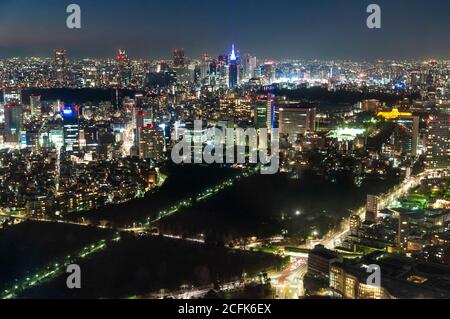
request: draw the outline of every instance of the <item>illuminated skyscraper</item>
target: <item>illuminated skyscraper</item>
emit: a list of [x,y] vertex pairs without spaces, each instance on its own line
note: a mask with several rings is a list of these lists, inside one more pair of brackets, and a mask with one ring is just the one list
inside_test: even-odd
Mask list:
[[394,146],[396,151],[400,151],[408,154],[412,156],[417,156],[418,152],[419,136],[419,117],[415,116],[407,117],[402,116],[393,121],[397,124],[393,134],[394,140]]
[[152,125],[147,125],[149,126],[144,127],[140,130],[139,153],[140,158],[145,159],[152,159],[156,161],[160,161],[163,159],[165,143],[164,137],[164,133],[162,129],[156,128]]
[[10,103],[5,105],[4,115],[5,119],[5,141],[7,142],[14,143],[18,142],[23,123],[23,109],[21,105],[15,102]]
[[67,65],[66,50],[57,50],[56,49],[54,58],[55,72],[55,78],[57,85],[62,86],[66,85],[67,79]]
[[426,164],[428,169],[446,169],[450,167],[450,127],[449,123],[450,121],[449,114],[441,113],[430,118],[428,122],[427,137],[427,147]]
[[268,128],[267,127],[267,122],[268,124],[267,118],[268,114],[267,109],[268,104],[266,99],[258,99],[255,104],[254,110],[255,118],[255,125],[256,129]]
[[137,111],[135,111],[135,117],[134,119],[135,123],[134,125],[136,129],[135,133],[136,141],[136,145],[139,145],[142,135],[142,130],[147,127],[152,126],[153,126],[153,109],[151,108],[147,108],[145,109],[141,109]]
[[368,195],[367,198],[366,211],[366,215],[365,220],[369,222],[375,222],[378,216],[379,206],[379,198],[376,196],[372,195]]
[[275,99],[273,94],[269,92],[268,96],[266,110],[267,114],[266,118],[267,122],[265,127],[269,129],[270,132],[274,127],[275,129],[275,116],[276,112]]
[[349,221],[350,225],[350,234],[353,236],[358,236],[359,232],[360,229],[362,224],[360,216],[356,215],[352,215],[354,216],[351,216]]
[[64,129],[64,148],[67,155],[73,155],[78,156],[80,151],[80,143],[79,138],[80,140],[79,119],[79,107],[75,105],[69,104],[65,104],[62,110],[63,121]]
[[247,54],[244,59],[243,61],[244,67],[244,77],[248,79],[254,77],[254,74],[257,67],[257,60],[256,56],[253,56],[249,54]]
[[204,82],[205,84],[209,84],[209,77],[211,69],[211,65],[210,67],[212,61],[210,57],[207,53],[205,53],[202,58],[202,62],[200,65],[200,80]]
[[120,87],[127,87],[130,83],[131,85],[131,63],[127,55],[125,50],[120,49],[118,52],[117,60],[118,66],[118,83]]
[[236,54],[234,44],[232,47],[232,51],[230,55],[229,62],[229,87],[233,89],[237,87],[238,85],[238,58]]

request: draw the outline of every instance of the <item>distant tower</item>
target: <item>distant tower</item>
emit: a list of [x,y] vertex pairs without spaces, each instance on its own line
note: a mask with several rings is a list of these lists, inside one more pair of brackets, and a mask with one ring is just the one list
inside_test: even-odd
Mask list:
[[232,88],[236,88],[238,85],[238,58],[236,54],[234,45],[233,43],[232,49],[229,60],[229,87]]
[[57,85],[62,86],[66,85],[67,79],[67,63],[66,50],[56,50],[55,53],[54,58],[55,74],[55,78]]
[[117,58],[118,68],[118,83],[120,87],[127,87],[130,83],[131,85],[131,64],[128,56],[127,55],[125,50],[119,49]]
[[183,67],[186,65],[186,61],[185,52],[183,48],[178,48],[180,49],[175,49],[173,52],[173,63],[174,67]]

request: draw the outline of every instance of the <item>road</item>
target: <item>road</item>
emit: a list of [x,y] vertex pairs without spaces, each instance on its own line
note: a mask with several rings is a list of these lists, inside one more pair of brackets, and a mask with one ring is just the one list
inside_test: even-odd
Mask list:
[[[195,299],[204,298],[207,293],[214,288],[210,285],[202,287],[197,287],[190,289],[185,289],[177,291],[173,291],[169,292],[163,291],[156,293],[150,294],[143,297],[140,299],[163,299],[168,298],[186,300],[191,299]],[[227,283],[221,285],[221,292],[227,292],[236,291],[244,288],[248,285],[254,283],[259,283],[257,278],[245,281],[235,281]]]
[[305,275],[307,271],[307,258],[298,258],[287,268],[281,272],[269,276],[272,281],[272,285],[276,291],[276,299],[298,299],[304,296],[304,292],[303,281]]
[[[395,187],[389,192],[379,197],[379,209],[381,210],[387,208],[396,200],[408,194],[410,190],[420,185],[424,179],[441,177],[450,175],[448,170],[438,174],[434,171],[427,171],[415,176],[411,176],[411,177]],[[328,234],[322,239],[321,244],[330,249],[333,249],[341,243],[350,230],[349,220],[345,219],[336,229]],[[364,206],[353,213],[359,216],[364,220],[365,218],[366,207]]]

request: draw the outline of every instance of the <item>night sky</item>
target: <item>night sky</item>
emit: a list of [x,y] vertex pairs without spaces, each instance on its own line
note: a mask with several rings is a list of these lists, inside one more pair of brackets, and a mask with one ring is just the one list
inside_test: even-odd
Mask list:
[[[409,58],[450,58],[450,0],[247,0],[69,0],[0,0],[0,57],[21,56],[51,56],[53,49],[67,48],[69,57],[112,57],[119,47],[125,48],[131,58],[169,58],[174,47],[184,47],[188,56],[195,57],[207,52],[214,56],[227,51],[233,42],[243,52],[255,53],[258,57],[273,58],[337,58],[344,59]],[[82,30],[70,30],[66,28],[66,6],[72,3],[80,4],[82,11]],[[382,9],[382,30],[371,30],[366,27],[366,6],[371,3],[378,3]]]

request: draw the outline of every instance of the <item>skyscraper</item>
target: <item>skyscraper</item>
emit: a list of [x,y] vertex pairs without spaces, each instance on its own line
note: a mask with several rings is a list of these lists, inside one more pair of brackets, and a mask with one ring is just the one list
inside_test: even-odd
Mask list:
[[366,210],[366,215],[365,220],[369,222],[375,222],[378,216],[379,206],[378,207],[379,199],[377,196],[372,195],[368,195],[367,197]]
[[233,89],[237,87],[238,85],[238,58],[236,54],[234,45],[233,43],[232,50],[229,60],[229,87]]
[[354,216],[351,216],[349,221],[350,227],[350,235],[354,236],[358,236],[359,232],[360,229],[362,224],[360,216],[356,215],[352,215]]
[[274,95],[271,93],[268,94],[268,95],[266,111],[267,113],[266,119],[267,121],[266,126],[269,131],[271,131],[274,127],[275,129],[275,118],[276,108],[274,99]]
[[[403,151],[412,156],[417,156],[418,152],[419,136],[419,120],[420,120],[418,116],[413,116],[411,117],[401,117],[396,120],[397,127],[404,133],[404,138],[400,138],[397,134],[397,138],[394,142],[395,148]],[[398,130],[395,131],[398,132]]]
[[267,127],[267,122],[268,124],[267,117],[268,116],[267,107],[268,105],[267,100],[258,98],[258,99],[255,104],[254,108],[255,120],[255,125],[256,129],[268,128]]
[[5,142],[16,143],[19,141],[19,136],[22,128],[23,120],[23,108],[19,103],[15,102],[10,103],[5,105],[4,115],[5,117]]
[[396,152],[400,152],[405,153],[411,156],[416,156],[418,152],[419,136],[419,126],[420,118],[417,116],[413,116],[413,114],[409,112],[400,112],[397,108],[393,108],[393,110],[389,112],[379,112],[378,115],[386,119],[395,123],[395,128],[392,137],[393,141],[392,141]]
[[152,125],[148,125],[140,130],[139,153],[140,158],[145,159],[152,159],[156,161],[159,161],[163,159],[165,143],[164,137],[164,133],[162,129],[156,128]]
[[118,85],[121,87],[127,87],[130,83],[131,85],[131,63],[127,55],[125,50],[119,49],[117,58],[118,68]]
[[65,104],[62,110],[63,121],[64,131],[64,148],[67,155],[71,155],[78,156],[80,151],[80,145],[79,138],[80,140],[79,123],[79,107],[75,105],[69,104]]
[[449,126],[450,119],[448,114],[442,112],[430,118],[428,122],[427,137],[427,145],[426,164],[428,169],[446,169],[450,167],[450,124]]
[[55,53],[54,57],[55,75],[56,84],[59,86],[63,86],[66,84],[67,80],[67,65],[66,50],[56,50]]
[[253,56],[249,54],[247,54],[244,59],[243,61],[244,67],[244,77],[248,79],[250,79],[255,76],[254,75],[255,71],[257,67],[257,60],[256,56]]

